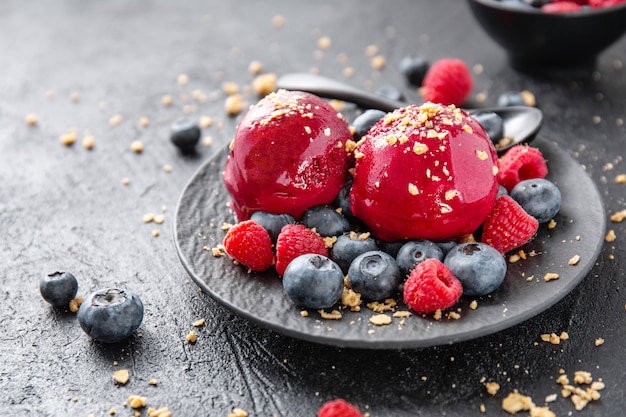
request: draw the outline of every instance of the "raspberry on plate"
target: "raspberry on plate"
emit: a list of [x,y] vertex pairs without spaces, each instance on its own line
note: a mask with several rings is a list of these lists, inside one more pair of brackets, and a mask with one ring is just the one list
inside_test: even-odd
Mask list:
[[362,415],[356,407],[346,401],[342,399],[338,399],[326,402],[321,408],[318,413],[318,417],[362,417]]
[[269,233],[259,224],[251,220],[246,220],[231,227],[226,234],[224,238],[223,243],[226,253],[243,265],[254,271],[260,272],[266,270],[273,264],[274,258],[271,239]]
[[445,264],[435,258],[428,258],[416,266],[412,271],[404,285],[403,294],[404,300],[411,309],[418,313],[431,313],[437,310],[444,310],[454,305],[462,295],[463,288],[461,283]]
[[314,231],[301,224],[289,224],[284,226],[279,235],[276,244],[276,270],[278,274],[282,276],[290,262],[298,256],[306,254],[316,254],[328,257],[329,255],[328,250],[322,237]]
[[422,83],[424,100],[448,105],[453,104],[458,106],[462,104],[472,91],[473,87],[473,80],[471,72],[463,60],[452,58],[444,58],[435,62],[430,68],[426,74]]
[[527,179],[544,178],[548,172],[547,164],[540,150],[536,148],[525,145],[516,145],[508,150],[500,159],[499,164],[499,176],[500,184],[506,188],[509,193],[519,182]]
[[495,206],[483,225],[483,230],[481,241],[493,247],[503,254],[519,247],[531,240],[537,231],[539,224],[537,220],[525,211],[514,199],[506,195],[498,198]]
[[326,101],[312,94],[303,92],[280,90],[266,96],[250,109],[239,124],[224,171],[224,183],[232,198],[231,204],[239,220],[247,220],[254,211],[266,211],[272,213],[289,214],[298,220],[306,209],[316,205],[332,203],[348,178],[348,170],[352,160],[351,153],[346,150],[346,142],[353,140],[347,120]]
[[411,105],[388,114],[372,128],[355,149],[355,161],[354,178],[350,196],[352,213],[367,225],[378,239],[389,242],[407,239],[446,240],[473,233],[488,215],[495,202],[499,186],[498,179],[498,160],[495,147],[478,121],[459,108],[432,103],[426,103],[421,106]]

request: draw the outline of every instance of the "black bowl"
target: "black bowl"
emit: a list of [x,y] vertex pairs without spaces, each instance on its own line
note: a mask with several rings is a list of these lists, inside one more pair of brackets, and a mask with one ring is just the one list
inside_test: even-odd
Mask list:
[[598,9],[586,8],[582,11],[565,13],[546,13],[537,8],[512,6],[510,2],[494,0],[468,0],[472,12],[479,23],[490,37],[506,50],[511,64],[515,69],[523,72],[550,75],[573,74],[590,71],[594,68],[599,54],[616,41],[626,32],[626,3],[613,7]]

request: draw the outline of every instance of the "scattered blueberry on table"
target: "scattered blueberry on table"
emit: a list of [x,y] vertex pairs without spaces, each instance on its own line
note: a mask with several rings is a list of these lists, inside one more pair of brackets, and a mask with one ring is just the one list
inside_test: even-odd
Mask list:
[[44,300],[56,307],[67,306],[71,300],[75,298],[78,290],[78,283],[76,278],[69,272],[61,272],[58,271],[43,275],[40,280],[40,292]]
[[172,123],[170,130],[170,140],[183,154],[192,153],[199,141],[201,134],[200,128],[196,121],[189,118],[179,118]]
[[114,343],[128,338],[142,323],[144,312],[143,304],[140,298],[132,292],[116,288],[109,288],[95,291],[85,299],[78,310],[77,317],[82,329],[94,340],[101,343]]

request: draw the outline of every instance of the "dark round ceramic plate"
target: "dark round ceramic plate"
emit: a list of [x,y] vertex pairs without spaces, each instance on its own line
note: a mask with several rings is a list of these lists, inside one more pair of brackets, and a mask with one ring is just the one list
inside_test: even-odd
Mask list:
[[[224,235],[222,224],[235,222],[234,214],[228,208],[229,195],[223,185],[222,174],[228,151],[226,147],[204,164],[193,176],[184,189],[178,203],[174,227],[176,248],[183,265],[197,285],[214,299],[235,313],[260,325],[293,337],[319,343],[347,347],[384,349],[389,348],[416,348],[460,342],[491,334],[517,324],[542,312],[564,297],[587,275],[599,254],[605,231],[605,213],[597,188],[581,167],[554,143],[538,138],[534,143],[543,153],[548,162],[549,178],[558,185],[562,193],[562,208],[556,218],[556,227],[552,229],[542,224],[535,239],[523,247],[526,258],[509,264],[506,278],[501,287],[491,295],[477,298],[477,309],[468,308],[472,299],[462,299],[454,310],[461,316],[454,320],[445,314],[439,321],[430,316],[412,315],[405,319],[393,317],[390,325],[377,326],[369,322],[371,316],[378,314],[363,305],[360,312],[341,310],[343,317],[339,320],[323,319],[318,311],[309,311],[307,316],[288,299],[282,288],[281,281],[274,270],[263,273],[248,273],[244,267],[234,265],[230,258],[213,256],[211,249],[221,243]],[[395,311],[409,311],[400,298]],[[558,274],[558,279],[545,281],[546,274]],[[580,257],[576,264],[570,265],[575,257]]]

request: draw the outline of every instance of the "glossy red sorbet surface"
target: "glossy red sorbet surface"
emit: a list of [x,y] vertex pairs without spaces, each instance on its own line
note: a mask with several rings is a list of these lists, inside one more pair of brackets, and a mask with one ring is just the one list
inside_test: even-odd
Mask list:
[[267,96],[250,109],[239,124],[224,171],[225,184],[232,197],[232,206],[239,220],[245,220],[255,211],[290,214],[298,220],[305,210],[315,205],[332,203],[347,179],[351,155],[346,150],[346,142],[353,139],[345,118],[323,99],[308,93],[280,90]]
[[387,241],[409,239],[449,240],[474,232],[486,218],[494,205],[498,189],[498,162],[496,150],[481,125],[465,112],[457,108],[430,103],[418,107],[414,105],[391,112],[375,125],[364,138],[355,151],[356,162],[353,187],[350,195],[352,212],[366,224],[378,238]]

